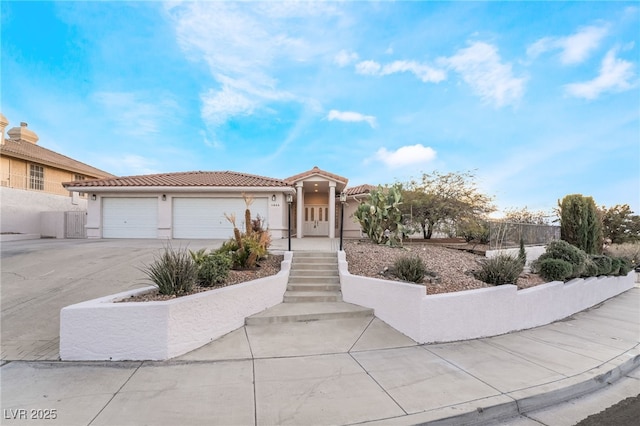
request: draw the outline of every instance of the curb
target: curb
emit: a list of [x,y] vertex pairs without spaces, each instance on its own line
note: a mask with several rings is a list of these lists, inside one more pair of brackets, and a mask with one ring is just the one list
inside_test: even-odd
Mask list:
[[439,408],[433,410],[397,417],[361,423],[369,425],[424,425],[439,426],[449,425],[453,426],[466,425],[491,425],[533,411],[556,405],[591,393],[601,389],[615,382],[640,366],[640,344],[613,359],[580,374],[557,381],[460,404]]

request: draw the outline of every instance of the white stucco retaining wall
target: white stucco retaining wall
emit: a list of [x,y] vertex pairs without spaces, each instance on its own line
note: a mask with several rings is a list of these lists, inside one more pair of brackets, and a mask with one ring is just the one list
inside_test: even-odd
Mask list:
[[245,318],[282,302],[287,285],[292,257],[292,252],[285,252],[280,273],[276,275],[248,282],[178,298],[168,301],[112,303],[147,291],[156,287],[149,287],[116,294],[65,307],[61,310],[60,323],[60,356],[62,360],[164,360],[178,356],[202,346],[244,325]]
[[41,213],[46,212],[82,211],[87,209],[87,200],[82,198],[49,194],[36,191],[32,191],[12,188],[0,187],[0,201],[1,209],[0,232],[14,232],[22,234],[35,234],[39,237],[42,233],[42,222]]
[[627,276],[575,279],[566,283],[553,282],[518,291],[516,285],[508,285],[444,294],[426,295],[425,286],[351,275],[348,271],[345,252],[338,252],[339,270],[344,301],[374,309],[377,317],[419,343],[447,342],[492,336],[535,327],[551,323],[593,306],[632,288],[635,284],[635,272],[630,272]]

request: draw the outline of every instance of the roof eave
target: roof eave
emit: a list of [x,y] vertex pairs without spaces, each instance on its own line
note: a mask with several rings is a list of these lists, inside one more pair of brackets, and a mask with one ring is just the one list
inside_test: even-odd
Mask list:
[[193,193],[202,192],[230,193],[235,192],[237,193],[242,192],[287,192],[295,194],[295,188],[287,186],[254,187],[241,186],[80,186],[72,185],[68,182],[62,184],[66,189],[73,192],[115,193],[137,193],[160,192],[176,193],[181,192]]

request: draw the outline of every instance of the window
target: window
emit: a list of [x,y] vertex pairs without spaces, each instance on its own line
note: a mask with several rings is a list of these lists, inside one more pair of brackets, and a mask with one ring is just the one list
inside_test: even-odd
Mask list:
[[44,190],[44,171],[43,166],[32,164],[30,166],[30,172],[29,189],[38,190]]

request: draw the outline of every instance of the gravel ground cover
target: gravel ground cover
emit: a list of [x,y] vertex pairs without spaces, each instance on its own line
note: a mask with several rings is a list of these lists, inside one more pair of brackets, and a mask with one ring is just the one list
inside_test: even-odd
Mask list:
[[[478,268],[478,260],[483,259],[483,255],[476,253],[482,253],[487,247],[461,243],[460,240],[433,240],[428,241],[408,242],[401,248],[394,248],[375,244],[368,240],[344,240],[344,246],[349,272],[354,275],[400,281],[392,272],[394,262],[399,256],[416,255],[421,258],[432,275],[426,277],[424,283],[427,294],[447,293],[482,288],[492,286],[474,278],[471,271]],[[204,287],[196,286],[191,294],[210,290],[277,274],[284,257],[280,255],[272,255],[258,263],[260,267],[254,270],[231,270],[224,284],[213,287]],[[125,302],[170,300],[176,296],[160,295],[155,290],[151,292],[125,299]],[[526,288],[545,283],[537,274],[522,274],[517,283],[519,289]],[[464,250],[473,250],[473,253]]]
[[[471,271],[478,268],[478,260],[483,259],[482,255],[467,252],[460,249],[471,249],[482,251],[480,247],[461,244],[457,241],[450,240],[405,243],[403,248],[395,248],[373,244],[368,240],[345,240],[344,246],[350,274],[401,281],[391,273],[395,260],[400,257],[410,255],[417,255],[424,261],[427,270],[435,274],[435,278],[427,277],[425,283],[427,294],[445,293],[483,288],[492,286],[474,278]],[[517,283],[518,288],[525,288],[544,283],[540,277],[534,274],[522,274]],[[454,244],[458,249],[445,247]]]

